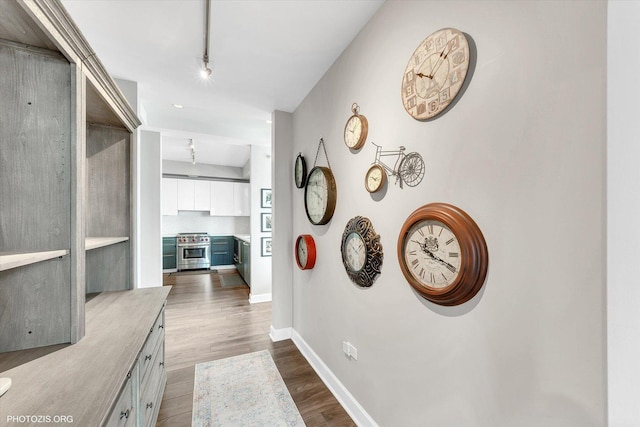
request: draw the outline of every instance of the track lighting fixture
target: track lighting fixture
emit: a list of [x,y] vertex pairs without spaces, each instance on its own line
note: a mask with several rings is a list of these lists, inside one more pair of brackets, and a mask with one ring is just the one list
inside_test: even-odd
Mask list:
[[205,0],[205,33],[204,48],[203,61],[204,67],[200,72],[202,79],[207,79],[211,76],[212,72],[211,68],[209,66],[209,49],[210,27],[210,12],[211,0]]
[[190,139],[189,145],[191,152],[192,164],[194,165],[196,164],[195,157],[195,148],[194,144],[193,139]]

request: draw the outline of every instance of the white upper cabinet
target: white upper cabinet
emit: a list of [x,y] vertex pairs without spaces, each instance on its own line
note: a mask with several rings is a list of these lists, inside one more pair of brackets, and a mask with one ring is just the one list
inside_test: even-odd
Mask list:
[[234,201],[234,216],[250,216],[250,183],[233,183]]
[[162,181],[161,191],[162,203],[162,215],[178,215],[178,205],[177,200],[178,194],[177,179],[169,178],[163,178]]
[[199,211],[210,211],[210,200],[211,196],[210,189],[210,181],[196,180],[198,181],[194,181],[194,210]]
[[195,188],[194,181],[190,180],[179,179],[177,182],[177,202],[178,210],[184,210],[191,211],[195,210],[194,199],[194,194]]
[[210,215],[215,216],[234,216],[234,198],[233,183],[221,181],[212,181],[210,184]]

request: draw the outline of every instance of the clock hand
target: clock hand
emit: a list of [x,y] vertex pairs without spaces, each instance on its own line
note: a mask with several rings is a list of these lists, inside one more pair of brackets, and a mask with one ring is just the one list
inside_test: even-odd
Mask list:
[[420,247],[422,251],[434,260],[446,266],[450,271],[455,272],[456,272],[456,268],[451,264],[446,261],[443,260],[426,248],[426,244],[424,244],[418,241],[414,240],[412,240],[412,242],[417,243]]
[[445,55],[445,53],[444,53],[452,44],[452,40],[450,40],[446,45],[442,52],[441,52],[438,60],[436,63],[436,65],[429,76],[427,76],[431,79],[432,79],[442,63],[446,58],[450,52],[450,48]]

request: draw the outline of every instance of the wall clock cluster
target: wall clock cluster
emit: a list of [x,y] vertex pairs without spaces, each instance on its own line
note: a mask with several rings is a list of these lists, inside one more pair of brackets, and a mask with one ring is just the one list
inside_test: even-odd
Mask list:
[[[418,208],[407,217],[398,236],[397,255],[401,270],[406,280],[419,295],[436,304],[447,306],[463,304],[475,296],[483,286],[488,270],[488,250],[483,234],[472,218],[462,209],[448,203],[430,203]],[[469,43],[465,34],[455,28],[443,28],[431,34],[420,43],[410,58],[402,77],[401,99],[405,110],[416,120],[429,120],[437,117],[450,108],[462,89],[470,66]],[[340,246],[343,265],[348,276],[358,286],[371,287],[381,272],[384,250],[369,218],[357,215],[346,224]],[[297,188],[305,188],[305,211],[310,222],[315,225],[327,224],[333,216],[337,198],[337,191],[323,139],[320,139],[313,167],[308,175],[304,157],[299,153],[295,161],[294,180]],[[393,151],[384,151],[381,146],[372,143],[376,148],[375,160],[365,174],[364,187],[370,194],[380,191],[391,176],[402,185],[417,186],[425,175],[425,163],[418,152],[405,153],[405,146]],[[360,114],[358,103],[353,103],[351,109],[353,115],[348,118],[343,131],[344,144],[351,150],[360,150],[366,141],[369,128],[367,118]],[[295,245],[295,257],[298,267],[303,270],[313,268],[316,261],[316,246],[312,235],[304,234],[297,237]],[[316,165],[321,146],[327,159],[327,167]]]

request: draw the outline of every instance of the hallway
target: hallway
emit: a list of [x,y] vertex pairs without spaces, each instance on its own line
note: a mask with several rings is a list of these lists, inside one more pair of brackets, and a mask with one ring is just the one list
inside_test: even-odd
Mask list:
[[[291,340],[272,342],[268,334],[271,322],[271,303],[249,304],[248,299],[249,290],[246,286],[222,287],[218,273],[205,274],[163,275],[163,284],[173,286],[168,298],[166,309],[166,363],[168,378],[157,425],[177,427],[191,425],[191,417],[195,364],[261,350],[269,350],[307,426],[354,426],[353,422],[301,354]],[[238,274],[234,270],[220,274]]]

